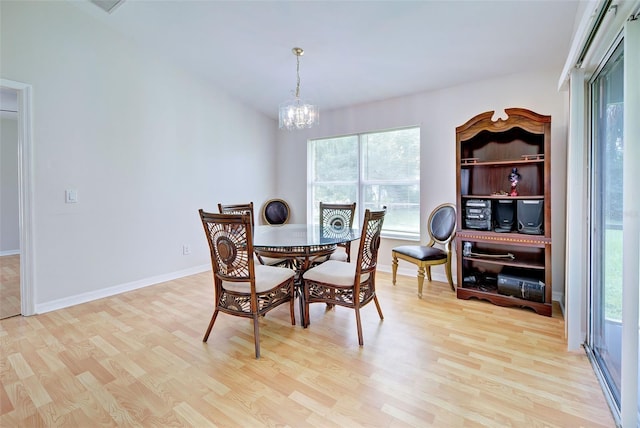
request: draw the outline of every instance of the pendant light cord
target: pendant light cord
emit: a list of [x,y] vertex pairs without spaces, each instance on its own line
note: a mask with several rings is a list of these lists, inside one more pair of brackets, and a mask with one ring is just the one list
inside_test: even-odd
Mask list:
[[300,61],[300,55],[296,54],[297,62],[297,80],[296,91],[295,96],[297,100],[299,98],[300,82],[300,75],[299,71],[300,65],[299,67]]

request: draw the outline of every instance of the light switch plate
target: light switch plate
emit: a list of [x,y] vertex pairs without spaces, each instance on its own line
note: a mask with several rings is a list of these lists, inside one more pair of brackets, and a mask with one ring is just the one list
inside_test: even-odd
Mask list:
[[68,203],[77,203],[78,201],[78,194],[77,190],[73,189],[67,189],[65,192],[65,202]]

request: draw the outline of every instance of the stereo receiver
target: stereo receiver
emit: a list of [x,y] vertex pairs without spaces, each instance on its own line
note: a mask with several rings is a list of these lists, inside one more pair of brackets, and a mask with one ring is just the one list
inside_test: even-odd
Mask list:
[[465,222],[466,228],[481,230],[491,230],[492,226],[492,219],[491,202],[490,200],[476,199],[469,199],[465,205]]

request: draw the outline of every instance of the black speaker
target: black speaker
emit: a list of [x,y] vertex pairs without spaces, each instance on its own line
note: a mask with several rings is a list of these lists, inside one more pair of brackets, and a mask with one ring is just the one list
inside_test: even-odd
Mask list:
[[526,234],[539,235],[543,234],[544,209],[543,200],[539,199],[534,200],[526,199],[525,200],[519,199],[517,203],[518,232]]
[[515,207],[514,200],[503,199],[495,201],[494,215],[495,221],[495,232],[508,232],[512,231],[514,227],[515,217]]

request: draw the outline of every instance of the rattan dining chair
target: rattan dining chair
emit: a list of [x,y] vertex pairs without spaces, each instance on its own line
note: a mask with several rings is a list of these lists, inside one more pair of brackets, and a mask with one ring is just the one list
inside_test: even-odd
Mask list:
[[[251,223],[252,227],[255,225],[254,208],[253,202],[242,204],[224,204],[218,203],[218,209],[221,214],[241,214],[248,213],[251,218]],[[291,261],[285,258],[281,258],[263,257],[257,254],[254,255],[260,264],[274,266],[283,266],[290,267]]]
[[336,305],[354,309],[356,318],[359,345],[363,346],[363,338],[360,314],[360,308],[372,301],[375,303],[381,321],[383,316],[375,290],[375,276],[377,265],[378,250],[380,245],[380,235],[386,211],[374,211],[366,210],[363,223],[357,259],[356,263],[347,263],[335,260],[329,260],[306,271],[303,275],[304,285],[305,313],[304,326],[310,325],[309,307],[310,303],[321,302],[331,306]]
[[207,342],[219,312],[252,319],[253,323],[256,359],[260,357],[259,319],[268,312],[283,304],[289,303],[291,324],[295,326],[294,303],[294,280],[295,272],[291,269],[255,264],[253,254],[251,217],[246,214],[219,214],[204,212],[201,208],[199,212],[210,249],[213,273],[215,308],[202,342]]
[[221,214],[241,214],[248,213],[251,218],[251,223],[252,227],[255,223],[254,218],[254,206],[252,201],[248,203],[240,204],[226,204],[218,203],[218,209]]
[[[446,203],[438,206],[433,210],[428,219],[427,228],[430,239],[426,246],[416,245],[400,246],[392,249],[392,282],[395,286],[399,259],[407,261],[418,266],[418,297],[421,299],[426,269],[427,278],[431,283],[431,266],[444,264],[447,278],[452,290],[456,291],[452,278],[452,242],[455,235],[456,225],[456,206],[450,203]],[[439,244],[442,248],[436,247],[435,244]]]
[[[355,217],[356,203],[348,204],[335,204],[320,202],[320,223],[323,229],[324,233],[335,234],[343,233],[347,229],[353,228],[353,222]],[[330,260],[334,260],[351,262],[351,241],[343,243],[338,244],[338,249],[330,256]]]

